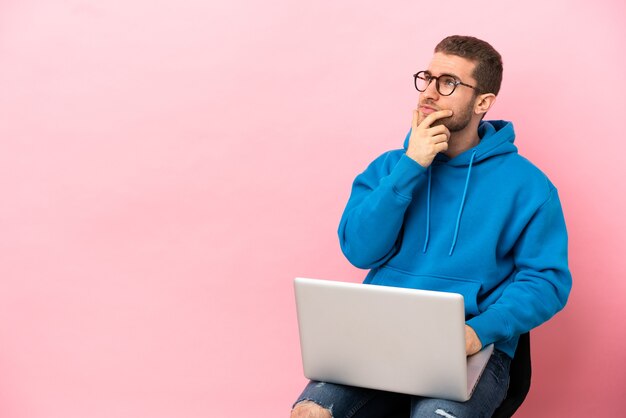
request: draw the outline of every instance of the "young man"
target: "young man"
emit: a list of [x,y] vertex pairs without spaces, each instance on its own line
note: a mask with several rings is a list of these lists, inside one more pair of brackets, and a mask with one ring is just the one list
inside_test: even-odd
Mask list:
[[[512,123],[504,121],[483,121],[483,117],[495,102],[502,79],[502,58],[488,43],[472,37],[450,36],[439,43],[428,69],[414,75],[416,89],[420,92],[417,109],[413,111],[412,127],[401,149],[390,151],[380,156],[354,181],[351,195],[340,222],[339,235],[342,250],[349,261],[357,267],[370,269],[364,282],[373,284],[456,292],[464,295],[466,312],[466,349],[468,356],[477,352],[484,346],[493,343],[496,349],[471,399],[463,403],[444,400],[413,397],[411,401],[411,417],[490,417],[506,395],[509,378],[509,365],[520,335],[543,323],[564,307],[571,289],[571,276],[568,268],[566,227],[556,189],[544,174],[517,153]],[[291,417],[381,417],[403,403],[401,395],[325,383],[311,382],[296,403]]]

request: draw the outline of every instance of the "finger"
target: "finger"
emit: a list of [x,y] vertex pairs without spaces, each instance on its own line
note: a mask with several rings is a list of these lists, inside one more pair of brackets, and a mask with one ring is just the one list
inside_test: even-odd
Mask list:
[[436,121],[440,119],[452,116],[453,113],[452,110],[442,110],[431,113],[430,115],[429,115],[423,120],[421,125],[426,126],[424,127],[429,127]]
[[433,143],[438,144],[436,143],[448,142],[449,138],[449,135],[444,134],[440,134],[432,137],[432,139]]
[[417,127],[418,116],[418,112],[415,108],[413,111],[412,126],[412,128],[415,130]]
[[442,124],[437,124],[439,125],[432,126],[429,128],[427,128],[427,132],[432,135],[444,134],[448,134],[449,136],[449,130],[446,126]]
[[435,153],[440,153],[444,152],[448,150],[449,145],[447,141],[443,142],[441,142],[434,145],[434,150],[437,152]]
[[432,132],[428,131],[428,134],[433,142],[437,142],[448,141],[450,137],[450,133],[448,129],[447,129],[436,132]]

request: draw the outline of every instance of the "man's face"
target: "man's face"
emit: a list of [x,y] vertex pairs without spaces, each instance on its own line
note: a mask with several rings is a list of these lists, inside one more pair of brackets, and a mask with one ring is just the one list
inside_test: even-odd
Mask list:
[[[443,96],[436,90],[436,83],[434,79],[424,92],[420,92],[418,110],[418,124],[422,122],[427,115],[439,110],[453,110],[453,116],[436,121],[433,125],[443,124],[452,132],[457,132],[462,130],[469,124],[474,113],[475,90],[466,86],[458,85],[452,94],[448,96]],[[441,53],[435,53],[427,71],[435,77],[445,74],[451,75],[466,84],[476,86],[476,81],[472,76],[475,65],[473,62],[458,56]]]

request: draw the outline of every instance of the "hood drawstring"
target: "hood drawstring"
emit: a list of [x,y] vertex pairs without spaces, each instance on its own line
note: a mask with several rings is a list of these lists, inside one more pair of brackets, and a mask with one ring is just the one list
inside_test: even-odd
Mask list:
[[452,244],[449,253],[450,257],[452,255],[457,241],[461,217],[463,210],[467,192],[468,187],[471,173],[473,161],[477,151],[475,149],[472,153],[470,160],[464,189],[461,203],[457,218],[454,236]]
[[426,229],[425,240],[423,249],[423,253],[426,253],[427,248],[429,239],[430,219],[430,207],[431,185],[431,176],[432,166],[429,166],[427,171],[428,173],[428,178],[427,197],[427,201],[426,224]]
[[[470,160],[460,207],[458,213],[455,229],[453,240],[449,251],[449,255],[452,256],[457,241],[461,218],[466,198],[473,162],[477,151],[473,150]],[[431,194],[432,172],[432,165],[427,169],[428,175],[427,197],[426,210],[426,227],[425,240],[423,249],[423,253],[426,253],[429,241],[430,223],[430,206]]]

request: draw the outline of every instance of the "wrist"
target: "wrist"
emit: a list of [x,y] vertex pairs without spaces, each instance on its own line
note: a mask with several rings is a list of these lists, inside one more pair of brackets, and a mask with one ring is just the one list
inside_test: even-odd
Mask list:
[[406,156],[418,164],[423,168],[425,169],[429,167],[432,163],[432,160],[429,160],[423,157],[415,155],[408,150],[407,149]]

